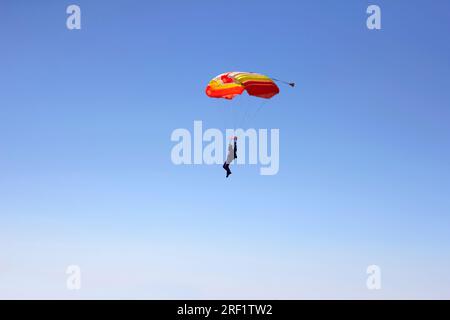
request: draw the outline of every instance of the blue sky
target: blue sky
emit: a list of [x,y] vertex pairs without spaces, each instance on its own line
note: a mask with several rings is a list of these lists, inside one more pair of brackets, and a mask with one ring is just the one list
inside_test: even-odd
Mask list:
[[[445,0],[430,1],[252,1],[42,1],[3,1],[0,5],[0,207],[0,298],[318,298],[450,298],[450,125],[450,45],[448,38],[450,23],[450,4]],[[230,126],[229,101],[209,100],[203,90],[213,76],[231,70],[256,71],[297,82],[295,90],[282,86],[280,94],[269,101],[247,127],[280,129],[280,172],[274,176],[259,176],[259,166],[236,166],[228,180],[220,166],[174,166],[170,159],[172,130],[179,128],[192,129],[194,120],[202,120],[205,128]],[[76,292],[65,289],[65,268],[72,263],[82,267],[82,289]],[[382,31],[369,31],[366,27],[366,7],[377,3],[382,9]],[[369,291],[366,287],[366,268],[375,263],[382,269],[382,291]],[[66,29],[66,7],[75,2],[82,9],[82,30]],[[238,97],[231,106],[257,106],[251,97]]]

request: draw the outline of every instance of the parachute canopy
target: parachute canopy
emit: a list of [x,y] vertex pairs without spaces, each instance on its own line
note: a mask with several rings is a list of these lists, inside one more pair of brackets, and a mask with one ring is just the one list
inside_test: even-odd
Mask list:
[[269,99],[279,93],[279,88],[272,79],[264,75],[256,73],[240,72],[228,72],[219,75],[210,81],[206,89],[206,93],[209,97],[218,98],[232,99],[237,95],[241,95],[245,90],[250,95],[262,98]]

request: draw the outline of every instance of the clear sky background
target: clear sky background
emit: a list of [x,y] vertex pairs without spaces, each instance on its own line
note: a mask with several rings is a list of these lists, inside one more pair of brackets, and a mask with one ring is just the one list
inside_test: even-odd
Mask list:
[[[450,14],[449,1],[255,1],[2,1],[0,10],[0,298],[189,298],[450,298]],[[217,74],[231,70],[255,71],[297,82],[297,88],[281,87],[282,93],[271,100],[246,127],[280,129],[280,172],[274,176],[259,176],[259,166],[234,166],[232,176],[226,180],[221,166],[173,166],[170,157],[172,131],[177,128],[192,129],[194,120],[202,120],[205,128],[228,126],[228,107],[256,103],[248,96],[232,102],[209,99],[203,91],[208,81]],[[374,263],[382,267],[382,290],[370,292],[366,287],[366,267]],[[82,290],[67,291],[65,270],[70,263],[82,267]],[[66,29],[66,7],[74,2],[82,8],[82,30]],[[367,5],[378,4],[382,11],[382,31],[369,31],[366,27]]]

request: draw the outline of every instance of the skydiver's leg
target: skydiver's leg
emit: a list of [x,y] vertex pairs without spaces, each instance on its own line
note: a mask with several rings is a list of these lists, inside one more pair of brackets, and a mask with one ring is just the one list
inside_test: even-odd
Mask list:
[[228,164],[225,162],[223,166],[223,167],[227,172],[227,178],[231,173],[231,172],[229,168],[229,164]]

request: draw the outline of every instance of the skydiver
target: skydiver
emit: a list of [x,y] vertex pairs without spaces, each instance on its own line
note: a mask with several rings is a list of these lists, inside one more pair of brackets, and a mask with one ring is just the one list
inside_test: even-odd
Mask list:
[[232,175],[232,173],[229,167],[232,161],[237,158],[237,138],[235,135],[234,140],[234,148],[230,141],[228,148],[228,153],[227,158],[223,165],[223,168],[227,171],[226,178],[228,178],[231,173]]

